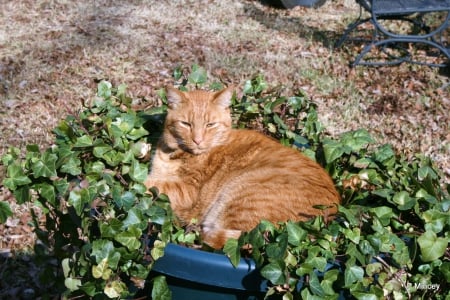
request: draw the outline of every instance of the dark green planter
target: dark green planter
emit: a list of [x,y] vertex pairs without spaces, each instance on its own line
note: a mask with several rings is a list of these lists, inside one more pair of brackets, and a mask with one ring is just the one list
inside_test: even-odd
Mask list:
[[285,8],[292,8],[296,6],[301,6],[317,8],[325,4],[326,0],[281,0],[282,3]]
[[153,277],[160,274],[165,275],[171,291],[173,300],[188,299],[202,300],[211,299],[215,300],[254,299],[264,299],[265,292],[267,289],[267,282],[261,277],[252,260],[242,259],[236,269],[234,268],[228,258],[223,254],[219,254],[187,248],[173,244],[169,244],[165,249],[164,256],[156,261],[151,276]]

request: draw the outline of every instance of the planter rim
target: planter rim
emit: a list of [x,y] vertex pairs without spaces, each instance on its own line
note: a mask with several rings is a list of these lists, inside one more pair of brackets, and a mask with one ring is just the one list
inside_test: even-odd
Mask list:
[[152,270],[165,275],[193,282],[209,285],[238,290],[257,291],[265,292],[267,289],[267,281],[263,279],[257,269],[253,260],[241,258],[238,266],[234,268],[229,259],[225,254],[213,253],[189,248],[174,244],[168,244],[164,250],[164,256],[156,260]]
[[282,3],[284,7],[289,9],[293,8],[297,6],[302,6],[310,8],[317,8],[323,5],[324,5],[327,0],[281,0]]

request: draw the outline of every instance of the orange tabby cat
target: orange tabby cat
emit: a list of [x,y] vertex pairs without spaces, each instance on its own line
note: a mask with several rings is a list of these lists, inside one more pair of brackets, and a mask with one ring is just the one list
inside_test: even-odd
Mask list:
[[[200,91],[182,92],[173,88],[167,88],[168,112],[165,122],[163,135],[160,139],[152,164],[152,170],[145,183],[148,188],[155,186],[163,193],[168,195],[175,214],[183,221],[187,223],[196,218],[201,226],[203,241],[215,248],[221,248],[229,237],[237,238],[242,232],[252,230],[262,219],[274,222],[292,220],[305,220],[321,213],[326,217],[336,212],[336,205],[341,201],[328,174],[316,163],[294,149],[283,146],[277,141],[253,131],[231,129],[231,119],[229,107],[233,93],[231,87],[218,92]],[[330,207],[324,211],[313,208],[314,204]]]

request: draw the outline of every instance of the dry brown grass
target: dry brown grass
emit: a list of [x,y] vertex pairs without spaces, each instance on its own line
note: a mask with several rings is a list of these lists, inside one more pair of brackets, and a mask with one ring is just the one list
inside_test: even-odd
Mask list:
[[99,80],[108,79],[115,83],[126,83],[133,97],[149,102],[155,100],[155,91],[172,82],[171,72],[177,65],[189,66],[195,63],[205,66],[211,77],[226,83],[238,84],[258,73],[263,73],[270,84],[283,86],[288,93],[297,88],[304,89],[319,106],[321,120],[332,134],[362,127],[370,130],[380,143],[391,142],[399,152],[410,154],[420,152],[432,156],[443,171],[450,177],[450,126],[448,110],[450,106],[448,78],[439,74],[437,69],[406,64],[392,68],[348,68],[348,62],[354,57],[356,48],[350,45],[336,50],[332,46],[350,20],[358,15],[357,6],[350,0],[329,1],[326,5],[316,10],[301,8],[290,10],[273,9],[256,1],[71,1],[65,0],[11,1],[1,0],[0,25],[0,131],[0,155],[11,145],[22,147],[30,143],[38,143],[44,147],[53,140],[50,131],[61,118],[79,108],[81,101],[91,97]]

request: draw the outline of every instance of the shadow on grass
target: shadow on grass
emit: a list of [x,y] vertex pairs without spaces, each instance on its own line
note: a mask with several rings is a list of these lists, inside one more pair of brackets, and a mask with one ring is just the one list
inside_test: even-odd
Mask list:
[[[336,41],[342,36],[343,32],[337,32],[332,30],[320,29],[316,27],[305,24],[302,18],[282,16],[276,11],[267,12],[250,3],[246,2],[244,6],[244,10],[249,17],[270,29],[291,34],[296,34],[305,39],[320,43],[327,48],[333,48]],[[320,16],[320,11],[314,11],[314,9],[309,9],[319,16]],[[263,1],[262,4],[266,4],[270,1]],[[323,24],[322,28],[326,28],[326,24]]]
[[[361,21],[358,25],[351,30],[347,31],[352,24],[346,24],[346,27],[341,31],[326,30],[327,24],[320,22],[320,10],[309,9],[305,12],[317,15],[318,20],[316,22],[317,26],[312,26],[308,24],[301,17],[282,16],[277,10],[265,11],[250,3],[246,3],[245,10],[248,16],[268,28],[280,32],[291,34],[296,34],[304,39],[319,43],[329,49],[334,48],[349,59],[349,64],[353,63],[358,54],[359,49],[356,52],[350,49],[358,49],[373,42],[374,29],[366,19]],[[416,48],[427,53],[427,57],[439,57],[442,53],[431,47],[417,43]],[[449,77],[450,62],[445,59],[440,63],[448,65],[444,66],[433,66],[439,68],[439,74],[444,76]],[[401,63],[395,63],[395,56],[393,64],[391,61],[393,59],[380,56],[379,62],[389,62],[383,66],[397,66]],[[411,61],[399,59],[398,62],[425,64],[425,58]],[[279,8],[275,1],[261,0],[261,4]],[[401,43],[395,43],[398,44],[400,49]],[[411,56],[408,52],[407,57]],[[366,26],[361,27],[364,23]],[[407,44],[404,49],[408,48]]]
[[27,253],[17,253],[13,254],[9,252],[5,251],[0,253],[0,299],[60,299],[60,292],[64,290],[61,284],[64,282],[56,279],[61,276],[56,259],[49,256],[38,256]]

